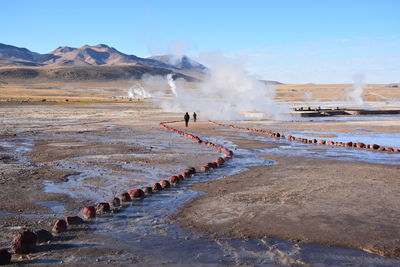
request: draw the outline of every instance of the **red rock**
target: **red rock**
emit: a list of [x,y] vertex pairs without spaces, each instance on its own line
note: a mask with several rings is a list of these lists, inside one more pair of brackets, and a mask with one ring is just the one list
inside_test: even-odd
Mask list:
[[389,152],[393,152],[394,149],[391,147],[386,147],[385,150]]
[[327,145],[332,146],[335,144],[333,141],[329,141],[328,140]]
[[37,239],[37,235],[31,231],[30,230],[26,230],[24,231],[19,233],[13,238],[12,243],[12,248],[14,252],[20,254],[33,252],[36,248]]
[[161,183],[153,183],[152,186],[152,190],[154,191],[158,191],[163,189],[161,185],[159,184]]
[[151,194],[153,192],[152,187],[148,186],[144,187],[143,186],[142,191],[146,194]]
[[385,151],[385,147],[380,146],[378,149],[378,151]]
[[216,168],[217,166],[215,162],[209,162],[204,166],[206,166],[210,168]]
[[64,232],[67,228],[67,222],[65,220],[61,219],[57,220],[52,229],[53,232],[56,233]]
[[136,198],[143,198],[145,196],[144,192],[140,189],[134,189],[127,192],[129,193],[129,194],[132,199],[134,198],[138,199]]
[[171,176],[169,179],[169,180],[171,184],[175,184],[179,183],[179,178],[176,176]]
[[222,157],[219,157],[216,161],[218,165],[223,165],[225,161]]
[[94,206],[87,206],[82,210],[82,214],[84,218],[84,219],[88,219],[96,217],[96,211]]
[[353,143],[351,142],[347,142],[346,145],[346,147],[352,147],[353,145]]
[[207,172],[211,169],[207,166],[201,166],[200,169],[201,172]]
[[181,182],[182,180],[183,182],[184,178],[183,174],[179,174],[178,177]]
[[327,142],[324,140],[319,140],[319,144],[325,144]]
[[109,205],[115,207],[119,207],[121,204],[121,199],[117,197],[114,197],[113,199],[109,201]]
[[195,174],[196,172],[195,168],[194,167],[190,167],[187,171],[189,171],[190,174]]
[[399,153],[400,151],[399,149],[393,149],[394,154],[395,153]]
[[68,216],[65,218],[65,222],[66,221],[68,225],[72,225],[83,224],[84,222],[84,221],[81,217],[77,216]]
[[127,202],[131,201],[131,198],[128,192],[125,192],[120,195],[120,200],[121,198],[122,202]]
[[9,253],[7,249],[1,249],[0,252],[0,265],[4,265],[12,263],[11,262],[11,255],[12,257],[11,253]]
[[160,184],[162,188],[166,188],[170,187],[170,182],[167,180],[162,180],[161,179]]
[[376,144],[372,144],[374,145],[371,145],[371,149],[377,150],[377,148],[378,150],[380,146]]
[[101,202],[97,204],[96,205],[96,213],[100,215],[104,214],[111,211],[109,203],[105,202]]

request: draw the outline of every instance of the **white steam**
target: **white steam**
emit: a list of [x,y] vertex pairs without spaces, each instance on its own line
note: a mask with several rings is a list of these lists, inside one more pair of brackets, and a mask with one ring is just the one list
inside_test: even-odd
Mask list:
[[269,86],[247,74],[243,68],[243,63],[229,59],[217,54],[213,54],[207,59],[210,59],[210,71],[206,75],[201,83],[195,84],[193,88],[188,88],[178,83],[176,84],[170,75],[167,76],[167,80],[174,97],[169,105],[162,104],[162,107],[171,110],[187,112],[195,111],[201,114],[201,118],[208,119],[228,120],[243,118],[244,112],[258,112],[263,113],[263,117],[275,119],[281,119],[289,113],[289,109],[286,105],[278,104],[274,101],[275,93],[275,87]]
[[348,91],[347,96],[347,101],[351,102],[352,104],[359,105],[363,105],[364,103],[362,95],[363,95],[363,89],[365,85],[365,81],[364,83],[365,78],[364,74],[360,73],[354,75],[353,78],[354,83],[351,91]]
[[128,98],[133,99],[141,99],[150,98],[151,96],[151,94],[145,90],[142,86],[136,85],[128,89]]
[[171,74],[169,74],[166,76],[168,84],[170,87],[172,93],[175,98],[178,96],[176,88],[176,85],[173,79],[173,75]]

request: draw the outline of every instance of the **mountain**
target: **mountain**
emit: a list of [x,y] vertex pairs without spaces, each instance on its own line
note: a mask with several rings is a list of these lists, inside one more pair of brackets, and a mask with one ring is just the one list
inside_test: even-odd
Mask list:
[[41,62],[50,59],[51,55],[42,55],[38,53],[32,52],[25,48],[21,48],[13,46],[0,43],[0,66],[6,66],[10,65],[17,66],[38,66],[42,65]]
[[[0,66],[98,66],[131,65],[149,67],[164,68],[172,70],[183,70],[198,71],[206,69],[203,65],[185,56],[180,58],[175,57],[171,55],[155,57],[143,58],[132,55],[128,55],[104,44],[100,44],[93,46],[85,45],[79,48],[75,48],[66,46],[61,46],[54,50],[46,54],[40,54],[26,49],[4,44],[0,44]],[[173,58],[178,60],[172,60]]]
[[84,82],[91,81],[102,82],[122,80],[141,79],[145,75],[156,75],[165,76],[169,74],[173,74],[175,79],[181,78],[187,81],[198,81],[197,79],[179,72],[175,72],[169,69],[163,68],[133,65],[105,66],[88,66],[56,66],[32,67],[28,66],[18,67],[0,67],[0,86],[3,84],[13,83],[22,81],[30,83],[63,82]]
[[146,57],[149,59],[153,59],[173,66],[177,69],[182,70],[186,70],[205,71],[207,68],[205,66],[193,60],[186,56],[166,55],[158,55],[160,56],[156,56]]

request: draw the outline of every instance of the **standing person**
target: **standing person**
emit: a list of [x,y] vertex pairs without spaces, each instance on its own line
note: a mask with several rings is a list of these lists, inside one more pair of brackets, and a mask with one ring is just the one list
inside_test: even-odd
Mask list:
[[188,127],[188,124],[190,117],[187,111],[185,115],[184,114],[185,126]]
[[197,115],[194,111],[193,115],[194,123],[195,121],[196,123]]

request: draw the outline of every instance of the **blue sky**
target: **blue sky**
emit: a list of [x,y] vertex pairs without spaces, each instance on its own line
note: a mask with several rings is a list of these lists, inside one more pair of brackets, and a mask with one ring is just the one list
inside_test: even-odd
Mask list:
[[138,1],[91,1],[1,0],[0,5],[0,42],[26,48],[36,52],[46,53],[62,45],[77,47],[87,44],[92,45],[103,43],[114,47],[124,53],[145,56],[170,52],[182,52],[196,57],[201,51],[218,51],[229,57],[238,57],[246,60],[246,70],[260,78],[281,81],[287,83],[337,83],[352,82],[352,77],[358,73],[364,73],[367,83],[381,83],[400,82],[400,0],[352,1],[275,0],[199,1],[178,0],[160,1],[144,0]]

